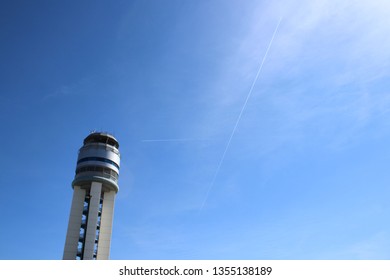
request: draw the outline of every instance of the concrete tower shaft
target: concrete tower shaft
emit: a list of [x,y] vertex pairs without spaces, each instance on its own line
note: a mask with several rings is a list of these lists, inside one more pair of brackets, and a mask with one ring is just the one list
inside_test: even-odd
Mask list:
[[120,163],[119,142],[111,135],[106,133],[94,132],[87,136],[84,140],[84,145],[80,148],[77,161],[76,172],[72,185],[74,191],[63,258],[64,259],[108,259],[110,247],[115,196],[119,189],[118,182]]

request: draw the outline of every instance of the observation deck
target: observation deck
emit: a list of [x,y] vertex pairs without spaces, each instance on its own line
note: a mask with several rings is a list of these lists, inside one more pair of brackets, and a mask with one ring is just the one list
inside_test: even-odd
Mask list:
[[117,193],[119,189],[118,182],[120,162],[119,144],[115,137],[107,133],[95,132],[89,135],[84,139],[83,146],[80,148],[78,156],[76,169],[75,173],[75,177],[72,183],[72,188],[76,185],[83,187],[83,185],[88,185],[94,181],[103,183],[103,191],[108,191],[113,190]]

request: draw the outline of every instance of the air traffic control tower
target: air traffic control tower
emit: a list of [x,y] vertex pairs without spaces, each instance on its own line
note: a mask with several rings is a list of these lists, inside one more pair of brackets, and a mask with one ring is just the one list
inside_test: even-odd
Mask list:
[[112,135],[105,133],[93,132],[84,139],[84,145],[80,148],[78,156],[75,177],[72,183],[73,191],[74,189],[63,257],[64,260],[105,260],[109,259],[115,197],[118,190],[118,179],[120,163],[119,143]]

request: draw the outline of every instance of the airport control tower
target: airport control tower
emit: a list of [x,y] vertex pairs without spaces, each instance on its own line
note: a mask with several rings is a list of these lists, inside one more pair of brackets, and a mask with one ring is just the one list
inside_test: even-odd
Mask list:
[[111,237],[115,196],[118,191],[118,179],[120,163],[119,143],[112,135],[105,133],[97,132],[93,132],[84,139],[84,144],[79,151],[74,179],[72,185],[74,191],[73,196],[64,251],[63,260],[105,260],[109,259]]

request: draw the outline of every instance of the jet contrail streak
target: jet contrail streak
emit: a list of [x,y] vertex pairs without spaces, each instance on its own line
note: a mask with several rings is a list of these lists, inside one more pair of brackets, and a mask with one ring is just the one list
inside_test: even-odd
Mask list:
[[230,145],[232,139],[236,131],[238,125],[240,121],[242,115],[245,109],[254,87],[258,79],[271,46],[276,35],[280,24],[282,20],[282,18],[280,18],[278,23],[274,31],[271,39],[269,43],[266,51],[261,62],[254,80],[251,86],[245,101],[237,119],[234,127],[231,133],[228,141],[226,145],[225,149],[219,162],[218,166],[214,175],[211,183],[208,189],[204,200],[200,208],[200,212],[202,210],[208,198],[210,191],[212,188],[214,184],[221,167],[225,157]]
[[196,141],[199,139],[183,138],[174,138],[172,139],[149,139],[141,140],[141,142],[175,142],[192,141]]

